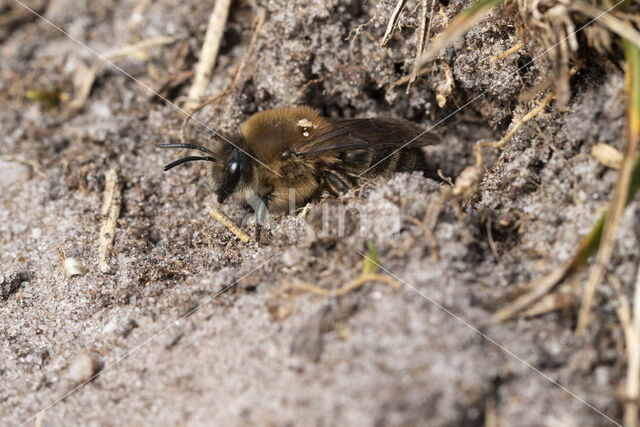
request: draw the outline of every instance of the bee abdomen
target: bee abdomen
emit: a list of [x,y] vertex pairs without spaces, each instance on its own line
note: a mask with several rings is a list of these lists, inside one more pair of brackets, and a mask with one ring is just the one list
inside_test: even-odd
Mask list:
[[426,166],[424,154],[420,148],[406,148],[399,150],[388,149],[368,150],[360,150],[343,154],[342,159],[342,164],[339,169],[342,177],[352,185],[358,185],[360,178],[365,177],[372,177],[382,175],[388,175],[399,172],[424,171]]
[[395,170],[398,172],[422,170],[424,169],[425,162],[424,161],[424,153],[419,149],[414,148],[412,149],[402,150],[398,153],[399,157]]
[[371,171],[375,175],[386,174],[396,172],[408,172],[424,169],[424,154],[419,148],[411,148],[409,149],[403,149],[395,151],[389,150],[376,150],[367,168],[371,170],[367,172],[368,175]]

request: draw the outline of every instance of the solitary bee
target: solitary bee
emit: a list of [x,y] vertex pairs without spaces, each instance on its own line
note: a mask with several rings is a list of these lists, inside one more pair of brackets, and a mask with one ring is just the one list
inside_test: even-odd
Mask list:
[[260,112],[250,117],[230,139],[220,136],[224,142],[208,147],[191,144],[157,144],[161,148],[186,148],[198,150],[209,155],[184,157],[166,165],[164,171],[186,162],[201,160],[210,162],[209,168],[219,203],[231,198],[245,202],[259,196],[258,206],[253,204],[258,223],[263,222],[267,211],[276,212],[285,210],[292,205],[300,206],[326,191],[338,195],[361,183],[363,179],[399,172],[421,170],[428,176],[435,177],[434,171],[428,170],[424,152],[420,147],[439,143],[439,137],[407,121],[383,118],[363,118],[329,121],[312,108],[302,106]]

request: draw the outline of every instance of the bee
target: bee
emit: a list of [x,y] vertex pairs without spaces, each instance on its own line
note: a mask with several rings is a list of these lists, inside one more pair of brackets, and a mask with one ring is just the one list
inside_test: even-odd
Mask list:
[[254,207],[258,224],[263,221],[267,212],[281,212],[292,206],[302,206],[326,191],[337,196],[361,184],[363,180],[378,176],[388,176],[395,172],[422,170],[429,177],[437,176],[428,166],[422,146],[438,144],[441,138],[410,122],[386,118],[360,118],[329,121],[312,107],[301,106],[257,112],[243,123],[237,133],[229,138],[219,135],[223,141],[210,146],[190,144],[156,144],[161,148],[183,148],[199,150],[207,156],[187,156],[165,165],[165,172],[185,162],[207,161],[219,204],[229,200],[247,201],[258,196],[260,203]]

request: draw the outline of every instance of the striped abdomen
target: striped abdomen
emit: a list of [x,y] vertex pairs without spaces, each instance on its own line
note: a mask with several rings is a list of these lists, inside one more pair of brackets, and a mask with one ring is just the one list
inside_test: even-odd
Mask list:
[[359,185],[362,178],[369,178],[379,176],[388,176],[396,172],[426,171],[426,165],[424,153],[420,148],[405,148],[394,152],[394,149],[360,150],[341,154],[341,161],[332,168],[324,173],[325,182],[329,190],[335,193],[341,193],[346,191],[351,187]]

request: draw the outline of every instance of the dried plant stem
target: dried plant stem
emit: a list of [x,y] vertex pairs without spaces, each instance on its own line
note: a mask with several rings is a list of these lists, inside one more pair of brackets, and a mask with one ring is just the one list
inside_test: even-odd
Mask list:
[[104,57],[108,59],[113,59],[127,56],[146,55],[146,50],[156,47],[174,43],[176,38],[163,36],[158,36],[129,45],[124,46],[105,54]]
[[520,119],[516,121],[515,125],[509,131],[501,140],[492,142],[484,142],[477,144],[481,147],[497,148],[498,149],[502,148],[513,136],[522,126],[535,117],[546,108],[555,95],[555,94],[552,90],[543,100],[538,106],[531,110],[524,116]]
[[520,313],[520,317],[535,317],[550,312],[560,310],[566,310],[577,305],[581,294],[582,288],[580,281],[574,280],[561,286],[556,292],[546,294],[530,307]]
[[219,210],[216,208],[212,208],[209,213],[211,217],[217,221],[224,226],[239,239],[245,243],[249,243],[250,239],[249,235],[244,232]]
[[337,297],[345,295],[368,282],[377,281],[382,282],[399,290],[402,286],[399,282],[388,276],[377,274],[366,274],[358,277],[335,291],[328,290],[308,283],[301,283],[291,284],[292,287],[322,296]]
[[576,335],[582,335],[586,329],[589,321],[589,316],[597,288],[604,276],[606,268],[612,255],[615,238],[621,218],[629,197],[635,160],[638,153],[638,144],[640,137],[640,49],[624,39],[625,53],[627,61],[626,69],[628,101],[627,106],[627,140],[624,150],[624,159],[619,173],[619,177],[613,189],[613,194],[609,210],[606,216],[595,265],[593,266],[588,280],[580,309],[576,331]]
[[[418,73],[416,77],[421,76],[431,71],[435,71],[436,69],[435,65],[431,65],[421,69]],[[411,75],[407,76],[405,76],[397,80],[394,84],[396,86],[400,86],[408,83],[411,79]]]
[[421,5],[421,19],[420,26],[417,32],[418,38],[418,45],[414,62],[409,78],[409,84],[407,88],[407,92],[409,90],[410,86],[416,79],[420,71],[419,59],[425,48],[425,43],[428,43],[428,39],[431,27],[432,19],[433,16],[434,0],[432,0],[432,10],[430,15],[428,31],[426,21],[427,11],[427,0],[422,0]]
[[490,59],[492,62],[496,62],[507,57],[511,55],[519,50],[524,47],[524,43],[522,42],[517,42],[517,43],[507,50],[506,51],[496,55]]
[[394,30],[397,25],[399,18],[404,7],[406,3],[406,0],[398,0],[397,4],[392,13],[387,25],[385,33],[383,37],[379,43],[380,47],[384,47],[389,41]]
[[189,110],[198,105],[201,97],[210,81],[213,68],[216,61],[223,35],[229,11],[231,0],[217,0],[210,17],[199,60],[197,65],[193,83],[189,91],[187,101],[185,105],[185,110]]
[[610,276],[610,283],[616,295],[618,302],[615,308],[624,333],[627,356],[627,375],[623,394],[624,406],[623,425],[633,427],[638,427],[638,402],[640,398],[640,268],[638,272],[634,291],[633,314],[628,300],[622,289],[620,282],[614,277]]
[[626,396],[630,401],[625,404],[624,419],[625,426],[636,427],[638,424],[638,400],[640,397],[640,269],[639,267],[634,292],[632,328],[629,332],[625,331],[625,336],[627,344],[627,352],[628,360],[627,375],[625,391]]
[[425,50],[417,62],[417,66],[421,67],[434,58],[445,48],[463,36],[467,31],[484,18],[486,14],[490,12],[494,6],[501,4],[505,0],[478,0],[470,7],[457,16],[447,29],[434,38],[430,48]]
[[611,31],[617,34],[621,37],[632,43],[638,48],[640,48],[640,33],[633,26],[626,22],[609,13],[603,13],[604,11],[584,1],[579,0],[574,2],[571,6],[573,10],[578,11],[587,16],[593,19],[597,19],[599,24],[605,27]]
[[100,231],[99,240],[99,270],[104,273],[108,272],[110,259],[115,236],[116,222],[120,214],[121,204],[121,194],[118,179],[117,169],[114,167],[105,174],[105,190],[101,212],[103,219]]
[[507,306],[499,310],[492,316],[492,320],[499,323],[514,317],[550,292],[560,281],[566,278],[572,264],[571,262],[567,262],[547,275],[531,282],[527,286],[528,292],[517,299]]
[[181,127],[180,136],[182,144],[186,142],[186,127],[188,122],[193,116],[193,115],[207,106],[212,104],[216,104],[235,90],[238,86],[248,59],[252,55],[256,42],[266,18],[266,12],[263,8],[258,15],[256,21],[255,29],[250,42],[249,47],[236,71],[235,75],[231,84],[221,92],[192,108],[188,115],[184,117]]

